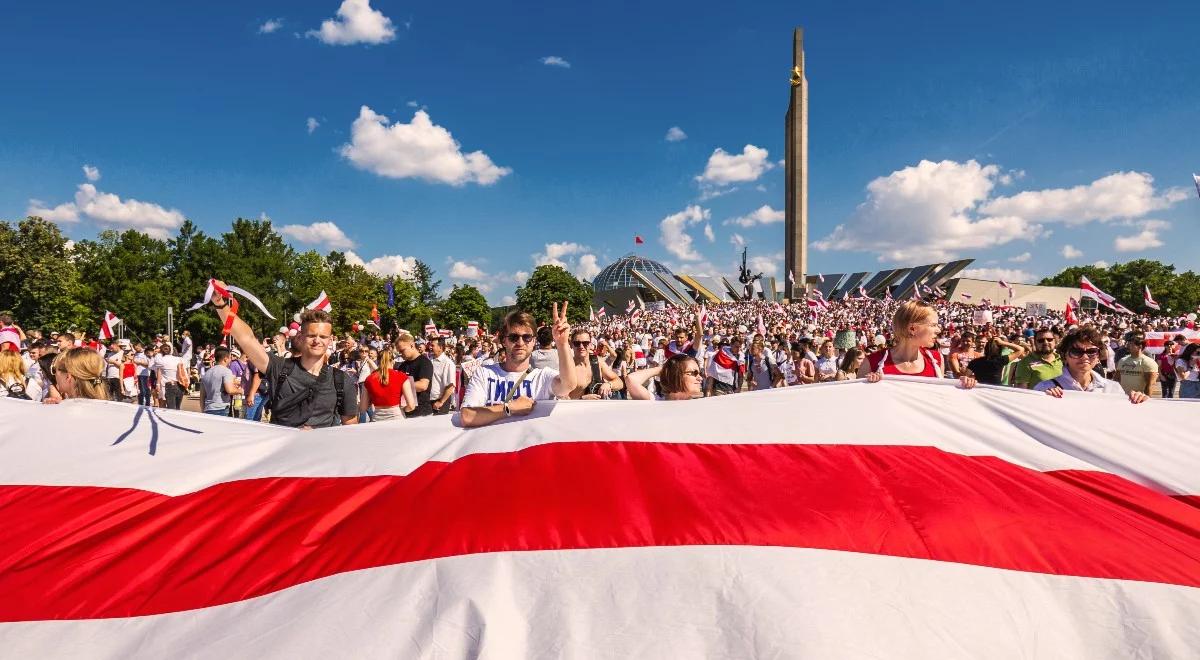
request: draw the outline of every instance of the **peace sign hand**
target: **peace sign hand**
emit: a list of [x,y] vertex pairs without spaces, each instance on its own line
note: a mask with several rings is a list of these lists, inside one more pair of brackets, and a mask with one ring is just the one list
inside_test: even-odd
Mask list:
[[557,346],[566,346],[569,341],[571,328],[567,318],[568,301],[562,302],[561,314],[557,303],[553,303],[552,310],[552,336]]

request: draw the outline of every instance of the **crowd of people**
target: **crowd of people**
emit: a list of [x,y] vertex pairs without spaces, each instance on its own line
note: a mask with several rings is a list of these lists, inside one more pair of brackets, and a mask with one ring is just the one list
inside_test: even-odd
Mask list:
[[[24,331],[10,316],[0,314],[0,396],[53,403],[72,398],[103,399],[178,409],[188,396],[196,396],[202,412],[307,429],[459,412],[462,426],[475,427],[531,412],[539,401],[558,399],[678,400],[861,378],[868,382],[899,375],[957,379],[961,387],[971,388],[980,383],[1037,390],[1059,398],[1068,390],[1118,394],[1137,404],[1151,397],[1200,399],[1200,334],[1195,333],[1195,316],[1174,317],[1094,312],[1069,320],[1053,310],[1034,317],[1024,308],[975,306],[938,300],[887,301],[863,299],[824,303],[733,302],[688,308],[640,309],[571,326],[566,302],[551,309],[550,323],[540,326],[528,312],[510,312],[495,333],[475,328],[451,335],[415,336],[405,331],[336,336],[327,312],[306,309],[295,332],[260,338],[236,314],[236,307],[218,293],[210,302],[228,332],[224,344],[195,347],[187,331],[174,341],[161,335],[146,343],[117,339],[103,341],[67,332]],[[1162,342],[1147,353],[1147,332]]]

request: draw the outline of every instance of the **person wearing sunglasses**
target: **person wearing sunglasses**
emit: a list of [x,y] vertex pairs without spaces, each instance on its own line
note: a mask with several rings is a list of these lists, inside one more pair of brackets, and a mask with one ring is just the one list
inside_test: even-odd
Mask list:
[[[1074,331],[1066,335],[1059,347],[1058,351],[1064,362],[1064,368],[1059,376],[1034,385],[1034,391],[1041,391],[1057,398],[1062,398],[1064,391],[1069,390],[1124,395],[1124,390],[1119,383],[1105,378],[1093,369],[1106,357],[1107,347],[1098,331],[1089,326]],[[1137,404],[1150,399],[1145,393],[1134,389],[1128,395],[1129,402]]]
[[[635,371],[626,376],[625,383],[628,398],[635,400],[660,400],[667,401],[692,399],[702,397],[704,376],[696,359],[682,352],[667,359],[663,365]],[[649,381],[658,376],[661,395],[656,396],[646,386]]]
[[[576,388],[576,370],[568,368],[560,372],[547,367],[533,367],[530,362],[535,343],[534,318],[528,312],[512,311],[505,318],[499,333],[504,358],[493,364],[484,365],[473,371],[465,391],[460,416],[461,424],[467,428],[484,426],[508,417],[529,415],[538,400],[551,400],[556,397],[565,398]],[[567,319],[568,302],[564,302],[560,310],[556,302],[552,310],[552,334],[558,353],[559,365],[572,365],[572,358],[570,345],[571,327]]]
[[1016,387],[1024,389],[1030,389],[1042,382],[1058,377],[1062,372],[1063,364],[1056,350],[1058,339],[1053,330],[1046,328],[1042,328],[1036,331],[1033,341],[1033,352],[1018,361],[1013,371],[1012,384]]
[[568,367],[575,372],[575,380],[578,386],[568,395],[570,399],[593,400],[607,399],[612,392],[621,390],[624,386],[622,380],[598,354],[593,353],[591,332],[583,328],[576,328],[571,334],[572,361]]

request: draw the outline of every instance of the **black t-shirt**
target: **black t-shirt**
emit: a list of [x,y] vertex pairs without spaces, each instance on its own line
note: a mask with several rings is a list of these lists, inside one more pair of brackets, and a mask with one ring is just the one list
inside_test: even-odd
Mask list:
[[1001,385],[1000,381],[1003,370],[1009,362],[1009,358],[1002,356],[994,358],[987,358],[983,357],[972,360],[968,363],[967,367],[975,376],[979,383],[994,385]]
[[[269,354],[269,365],[263,376],[276,391],[272,391],[272,423],[293,427],[308,426],[314,428],[336,426],[342,422],[337,407],[337,394],[335,389],[334,368],[325,366],[319,376],[313,376],[300,365],[298,358],[284,358]],[[358,407],[356,378],[343,378],[343,412],[346,417],[357,415]],[[289,362],[293,363],[289,376],[282,385],[276,388],[280,374]],[[297,405],[292,405],[298,393],[312,391],[311,396],[301,397]]]
[[[431,383],[433,374],[433,366],[431,360],[423,354],[415,359],[400,362],[396,365],[396,369],[406,374],[412,379],[415,386],[417,380],[428,379]],[[418,416],[431,415],[433,411],[430,398],[431,386],[417,393],[417,407],[408,416]]]

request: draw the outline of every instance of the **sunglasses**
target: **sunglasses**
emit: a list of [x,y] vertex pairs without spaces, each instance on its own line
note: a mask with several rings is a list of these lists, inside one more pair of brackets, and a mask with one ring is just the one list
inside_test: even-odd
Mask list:
[[1088,358],[1093,359],[1097,358],[1100,354],[1100,349],[1098,348],[1081,349],[1076,347],[1073,347],[1066,352],[1070,357],[1077,358],[1081,358],[1086,355]]
[[591,345],[590,340],[579,340],[575,341],[572,341],[571,344],[576,347],[581,348],[585,348]]
[[1045,337],[1041,338],[1037,338],[1036,341],[1039,343],[1051,343],[1055,340],[1054,339],[1053,337]]
[[525,334],[509,333],[506,337],[507,341],[511,343],[532,343],[536,337],[532,334]]
[[699,377],[702,373],[698,370],[693,369],[684,371],[684,376],[695,377]]

